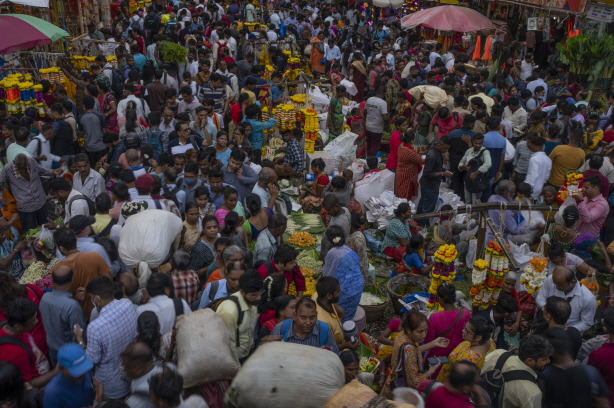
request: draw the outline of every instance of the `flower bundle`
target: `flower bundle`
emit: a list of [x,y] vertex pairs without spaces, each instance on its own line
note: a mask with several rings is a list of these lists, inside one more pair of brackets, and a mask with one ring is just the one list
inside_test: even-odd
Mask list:
[[474,263],[472,271],[472,281],[473,285],[480,285],[486,278],[487,269],[489,265],[489,263],[482,259],[477,259]]
[[543,283],[547,277],[547,272],[546,267],[548,262],[546,258],[535,256],[524,269],[524,271],[520,278],[520,283],[526,286],[528,294],[532,294],[537,293],[541,287]]
[[293,245],[301,247],[308,247],[313,245],[316,243],[316,239],[310,233],[306,232],[294,232],[290,237],[287,242]]
[[281,131],[288,130],[293,130],[296,126],[296,115],[295,106],[290,104],[279,104],[273,111],[273,116],[279,123],[278,125]]
[[436,299],[437,288],[444,282],[451,282],[456,276],[456,272],[454,262],[458,254],[458,253],[454,244],[440,246],[434,255],[435,260],[431,274],[431,284],[428,291],[430,296],[427,306],[430,310],[439,310],[440,306]]
[[473,305],[479,308],[484,309],[492,305],[496,304],[502,288],[505,276],[509,271],[509,261],[505,255],[502,248],[494,241],[490,241],[486,249],[485,260],[479,259],[474,262],[472,273],[472,287],[470,291],[470,295],[473,300]]
[[579,185],[579,184],[584,178],[584,177],[581,173],[577,173],[573,172],[574,173],[570,173],[565,176],[565,183],[567,186],[574,185]]
[[[316,280],[314,276],[305,276],[305,282],[306,288],[303,294],[304,297],[311,297],[315,292]],[[288,294],[291,295],[297,295],[296,286],[294,282],[293,282],[289,285],[288,290]]]

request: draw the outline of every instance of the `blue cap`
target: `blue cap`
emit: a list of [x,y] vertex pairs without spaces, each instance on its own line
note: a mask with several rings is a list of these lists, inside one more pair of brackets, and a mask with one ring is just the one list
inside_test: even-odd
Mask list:
[[58,352],[57,355],[58,362],[60,366],[67,369],[70,375],[76,378],[85,374],[93,368],[93,363],[87,356],[82,347],[75,343],[68,343],[61,347]]
[[251,33],[248,35],[248,39],[257,39],[258,37],[255,33]]

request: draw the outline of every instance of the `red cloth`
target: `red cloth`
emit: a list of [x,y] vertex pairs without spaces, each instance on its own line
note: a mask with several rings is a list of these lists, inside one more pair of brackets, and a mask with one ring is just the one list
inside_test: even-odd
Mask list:
[[426,401],[425,408],[438,408],[442,407],[451,408],[472,408],[476,406],[471,402],[470,397],[451,391],[444,385],[436,388],[428,397]]
[[[9,344],[0,345],[0,361],[8,361],[16,365],[20,369],[24,381],[28,381],[39,376],[39,374],[35,364],[36,355],[31,362],[28,352],[23,348],[17,345]],[[21,335],[14,335],[12,336],[23,341],[25,344],[30,345],[28,332]],[[5,331],[3,327],[0,331],[0,336],[11,336]]]
[[384,254],[395,259],[397,261],[401,262],[406,251],[406,247],[404,246],[400,246],[396,248],[394,247],[388,247],[383,250]]
[[388,157],[386,161],[386,168],[389,170],[395,170],[397,167],[397,160],[399,147],[401,144],[401,135],[400,131],[395,129],[392,133],[390,137],[389,144],[389,153]]
[[431,123],[435,126],[438,126],[438,140],[443,136],[449,135],[452,130],[458,129],[462,127],[463,119],[462,115],[451,111],[449,117],[445,120],[441,119],[437,114],[433,116]]
[[230,115],[232,120],[235,124],[235,125],[239,126],[241,122],[241,105],[238,103],[231,105],[230,110]]
[[[588,359],[588,364],[596,368],[600,373],[610,390],[614,390],[614,343],[604,343],[602,347],[591,352]],[[614,407],[614,393],[611,393],[610,398],[610,404]]]
[[471,312],[466,309],[462,309],[462,314],[457,322],[453,323],[461,311],[446,311],[436,312],[430,315],[429,320],[429,324],[427,334],[425,340],[425,344],[433,340],[438,337],[450,327],[454,323],[454,327],[444,336],[450,340],[449,346],[445,348],[434,348],[428,351],[428,357],[447,356],[463,341],[462,332],[466,322],[471,318]]
[[610,143],[614,142],[614,131],[611,129],[604,131],[604,135],[602,141],[609,144]]
[[[296,288],[297,292],[305,291],[306,288],[305,283],[305,279],[301,271],[299,266],[297,265],[290,271],[285,271],[283,272],[286,278],[288,286],[294,281]],[[266,264],[262,264],[257,270],[258,273],[261,278],[264,279],[268,276],[268,269]],[[277,269],[273,260],[270,260],[271,264],[273,273],[282,272]]]

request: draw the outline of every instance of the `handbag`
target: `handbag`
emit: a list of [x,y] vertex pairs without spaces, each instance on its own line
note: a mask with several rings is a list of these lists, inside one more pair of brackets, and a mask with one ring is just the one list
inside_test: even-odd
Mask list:
[[455,324],[459,321],[464,312],[464,309],[460,309],[454,321],[453,322],[445,331],[440,334],[434,337],[436,338],[441,337],[445,337],[446,335],[450,333],[450,331],[454,328]]
[[396,375],[396,379],[390,383],[390,387],[391,391],[397,388],[408,387],[408,385],[405,370],[405,366],[406,356],[405,349],[409,342],[406,342],[401,345],[399,352],[399,361],[395,370]]
[[472,193],[479,193],[484,191],[488,187],[490,180],[489,176],[490,172],[488,171],[485,173],[478,172],[478,174],[473,180],[470,176],[471,173],[476,172],[483,163],[481,160],[481,158],[486,149],[482,149],[478,155],[470,160],[468,164],[470,165],[470,170],[464,174],[464,179],[465,185],[468,191]]

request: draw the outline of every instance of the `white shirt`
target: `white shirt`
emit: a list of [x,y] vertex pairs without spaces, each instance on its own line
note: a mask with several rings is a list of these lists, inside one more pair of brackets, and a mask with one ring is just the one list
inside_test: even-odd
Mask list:
[[271,14],[270,18],[270,22],[275,25],[276,29],[279,29],[280,23],[281,25],[281,20],[279,14],[275,12],[276,13]]
[[[429,56],[429,61],[431,66],[434,66],[437,58],[441,58],[441,55],[436,52],[431,52]],[[443,62],[443,59],[442,60]]]
[[273,30],[269,30],[268,32],[267,30],[267,37],[268,41],[277,41],[278,37],[277,33]]
[[378,97],[371,97],[367,99],[365,107],[366,112],[366,116],[365,123],[366,130],[375,133],[382,133],[384,128],[384,122],[383,115],[386,115],[388,113],[387,108],[387,103],[382,99]]
[[46,156],[48,159],[38,163],[44,168],[51,169],[53,161],[59,162],[61,157],[51,154],[50,141],[45,138],[41,133],[29,142],[26,148],[33,157]]
[[482,99],[487,108],[487,112],[490,116],[492,107],[495,104],[494,99],[486,95],[482,92],[479,93],[468,98],[469,102],[474,98],[478,97]]
[[532,197],[537,200],[541,194],[544,185],[549,178],[552,166],[552,161],[542,150],[537,152],[534,152],[530,159],[527,174],[524,181],[533,187]]
[[571,314],[565,325],[568,327],[574,327],[582,333],[594,325],[594,320],[596,308],[596,299],[592,293],[584,286],[578,282],[571,292],[566,294],[555,287],[552,276],[550,276],[544,282],[536,298],[536,303],[538,307],[543,308],[548,297],[552,296],[556,296],[568,299],[571,307]]
[[90,216],[88,202],[84,199],[76,199],[71,204],[71,200],[76,196],[80,196],[84,195],[73,188],[70,193],[65,203],[65,212],[64,223],[67,224],[71,218],[77,215],[81,215]]
[[127,104],[130,100],[134,101],[136,105],[137,115],[144,118],[148,116],[150,112],[149,106],[146,101],[140,99],[134,95],[130,95],[119,102],[117,106],[117,112],[118,116],[124,116],[125,114]]
[[261,200],[261,204],[263,208],[268,206],[269,201],[271,197],[267,190],[263,189],[257,182],[252,189],[252,193],[253,193],[259,196]]
[[[172,332],[175,322],[176,314],[173,300],[165,295],[160,295],[152,297],[146,304],[137,307],[137,313],[139,316],[146,311],[152,311],[157,315],[160,326],[160,333],[163,335]],[[192,312],[185,300],[181,299],[183,307],[183,313],[188,314]]]
[[503,114],[503,119],[511,123],[512,127],[521,131],[527,128],[527,123],[528,115],[526,111],[522,106],[513,113],[509,107],[505,107]]
[[339,47],[335,44],[332,48],[327,44],[325,48],[325,51],[324,56],[327,61],[340,61],[342,56]]
[[73,180],[73,189],[81,193],[93,201],[95,201],[97,196],[102,193],[106,191],[105,181],[102,175],[96,171],[90,167],[90,172],[83,183],[80,173],[78,172],[74,175]]
[[544,88],[545,92],[543,96],[539,98],[541,103],[545,102],[547,93],[548,91],[548,87],[546,83],[543,79],[539,78],[535,80],[530,82],[527,85],[526,89],[530,90],[534,98],[535,96],[535,88],[539,86],[545,87]]
[[525,80],[531,76],[533,71],[534,64],[532,63],[527,63],[524,59],[521,64],[521,68],[520,77],[521,80]]

